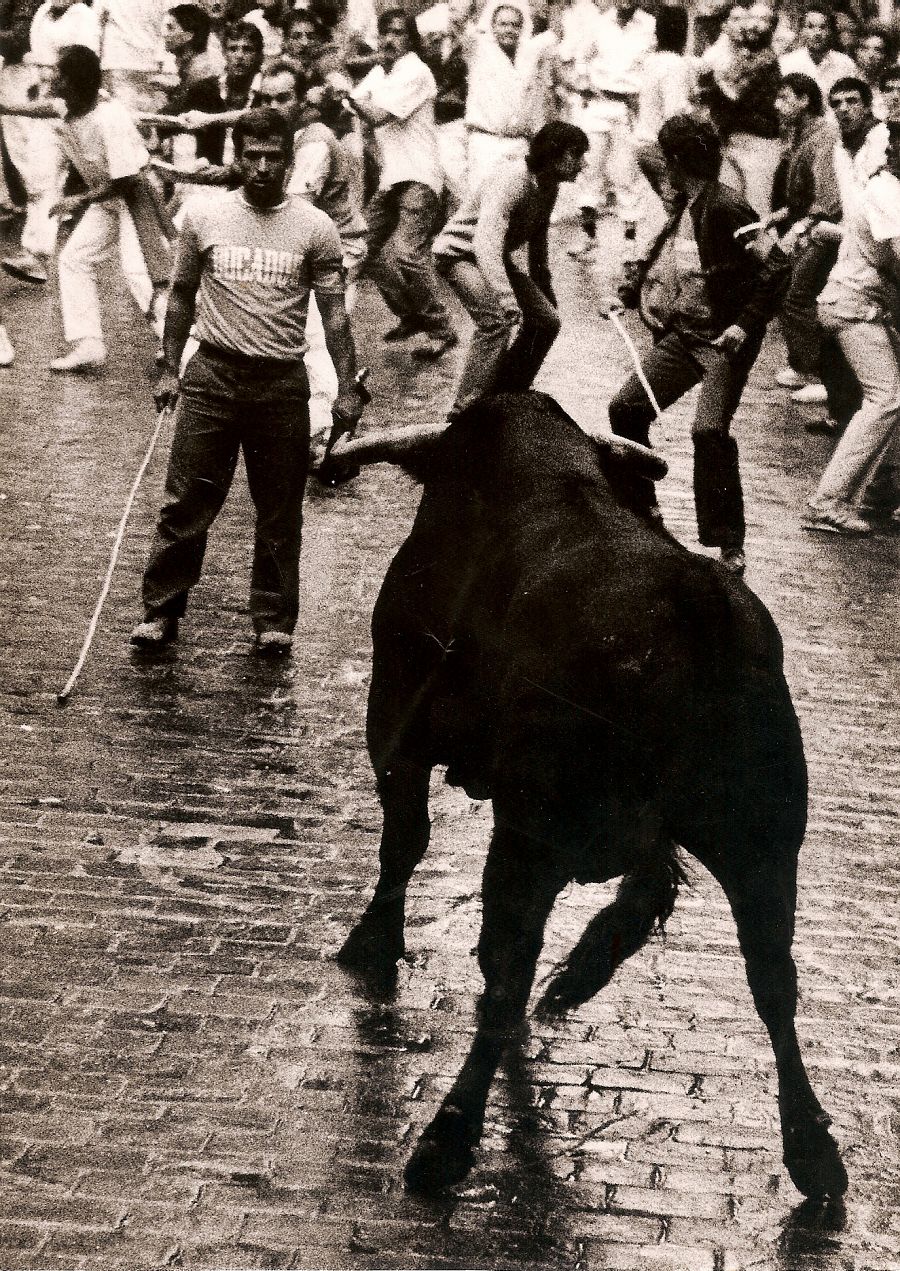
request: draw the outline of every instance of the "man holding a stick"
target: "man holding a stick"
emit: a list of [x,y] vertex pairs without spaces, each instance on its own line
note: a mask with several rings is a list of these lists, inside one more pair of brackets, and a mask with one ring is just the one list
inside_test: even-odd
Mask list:
[[[175,639],[190,589],[200,578],[208,531],[223,504],[235,471],[239,450],[243,450],[249,488],[256,510],[255,543],[249,608],[259,654],[288,654],[299,609],[299,567],[303,496],[309,460],[308,382],[304,366],[305,332],[310,291],[314,292],[340,386],[333,413],[350,430],[362,413],[353,340],[345,309],[341,242],[332,220],[305,200],[284,195],[293,149],[293,129],[278,111],[264,108],[249,112],[234,126],[233,141],[242,183],[240,190],[188,204],[177,249],[164,335],[165,370],[155,393],[158,407],[169,405],[180,392],[164,501],[143,582],[144,620],[135,627],[130,641],[143,650],[159,649]],[[178,368],[193,323],[200,344],[179,385]]]

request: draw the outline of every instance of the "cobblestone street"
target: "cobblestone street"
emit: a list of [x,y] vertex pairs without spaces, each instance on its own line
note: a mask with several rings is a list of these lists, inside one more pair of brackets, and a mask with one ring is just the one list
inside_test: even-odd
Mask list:
[[[467,1051],[480,979],[475,956],[489,809],[434,781],[432,847],[410,888],[408,960],[391,1001],[366,1000],[332,958],[374,885],[380,818],[363,738],[371,608],[389,558],[407,533],[419,496],[406,476],[380,465],[336,493],[309,493],[302,567],[303,604],[293,659],[280,665],[253,658],[247,608],[250,506],[242,471],[215,532],[179,645],[159,659],[135,659],[128,646],[171,433],[164,435],[141,490],[91,657],[68,707],[57,706],[100,588],[121,509],[152,429],[151,340],[119,291],[108,313],[111,361],[102,378],[52,377],[46,367],[59,333],[54,297],[9,285],[4,316],[18,359],[0,378],[5,434],[0,460],[3,738],[0,795],[0,993],[5,1027],[0,1045],[0,1268],[459,1268],[654,1271],[897,1271],[900,1267],[900,735],[898,731],[900,536],[856,541],[804,534],[799,517],[830,449],[770,383],[783,362],[780,337],[771,333],[737,418],[749,524],[747,582],[769,605],[785,639],[787,674],[804,732],[811,782],[810,824],[801,861],[797,940],[801,1046],[851,1176],[845,1218],[807,1222],[782,1164],[772,1051],[751,1002],[729,910],[714,881],[694,862],[667,932],[627,963],[604,992],[556,1028],[536,1025],[493,1087],[482,1153],[466,1185],[433,1202],[406,1196],[400,1175],[417,1131],[431,1118]],[[555,253],[565,328],[539,383],[582,422],[599,420],[630,365],[613,329],[596,318],[597,285],[561,251],[571,227],[561,226]],[[379,341],[387,313],[366,285],[357,338],[375,397],[364,428],[433,417],[449,405],[454,364],[418,369]],[[696,548],[687,421],[694,396],[671,411],[655,438],[672,465],[659,493],[668,527]],[[539,977],[569,948],[612,887],[569,887],[552,916]],[[618,229],[603,223],[604,259],[615,265]]]

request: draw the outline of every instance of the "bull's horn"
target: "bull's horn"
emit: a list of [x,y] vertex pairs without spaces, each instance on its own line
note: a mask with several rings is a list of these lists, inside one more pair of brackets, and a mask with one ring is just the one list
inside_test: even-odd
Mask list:
[[581,425],[582,429],[600,446],[616,457],[634,466],[640,474],[654,480],[664,478],[668,471],[668,464],[662,456],[651,448],[602,428],[589,428]]
[[332,456],[340,461],[351,459],[358,464],[369,464],[381,462],[402,462],[403,457],[417,450],[427,448],[441,437],[450,424],[445,420],[438,423],[413,425],[369,432],[357,439],[346,440],[342,438],[333,446]]

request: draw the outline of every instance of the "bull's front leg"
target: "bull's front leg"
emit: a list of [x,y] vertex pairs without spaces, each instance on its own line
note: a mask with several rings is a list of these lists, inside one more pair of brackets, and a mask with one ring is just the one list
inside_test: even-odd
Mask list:
[[380,850],[380,874],[372,899],[337,955],[338,962],[353,971],[379,982],[392,975],[405,952],[404,932],[406,891],[413,872],[427,851],[430,833],[428,806],[430,769],[405,758],[395,760],[390,767],[378,774],[378,788],[383,810],[383,826]]
[[566,881],[547,860],[548,848],[511,829],[498,827],[494,833],[483,876],[483,922],[477,954],[486,986],[479,1004],[477,1029],[472,1046],[458,1077],[433,1120],[423,1133],[403,1175],[408,1190],[424,1194],[463,1180],[475,1162],[475,1151],[482,1135],[486,1102],[491,1084],[507,1045],[519,1038],[543,940],[545,925],[557,895]]

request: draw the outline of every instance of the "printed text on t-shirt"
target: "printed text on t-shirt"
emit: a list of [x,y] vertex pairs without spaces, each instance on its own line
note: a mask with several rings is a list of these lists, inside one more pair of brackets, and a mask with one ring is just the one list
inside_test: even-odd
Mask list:
[[244,246],[217,245],[212,248],[212,269],[216,279],[225,282],[252,282],[265,284],[284,289],[298,286],[300,281],[304,257],[296,252],[264,248],[252,248]]

